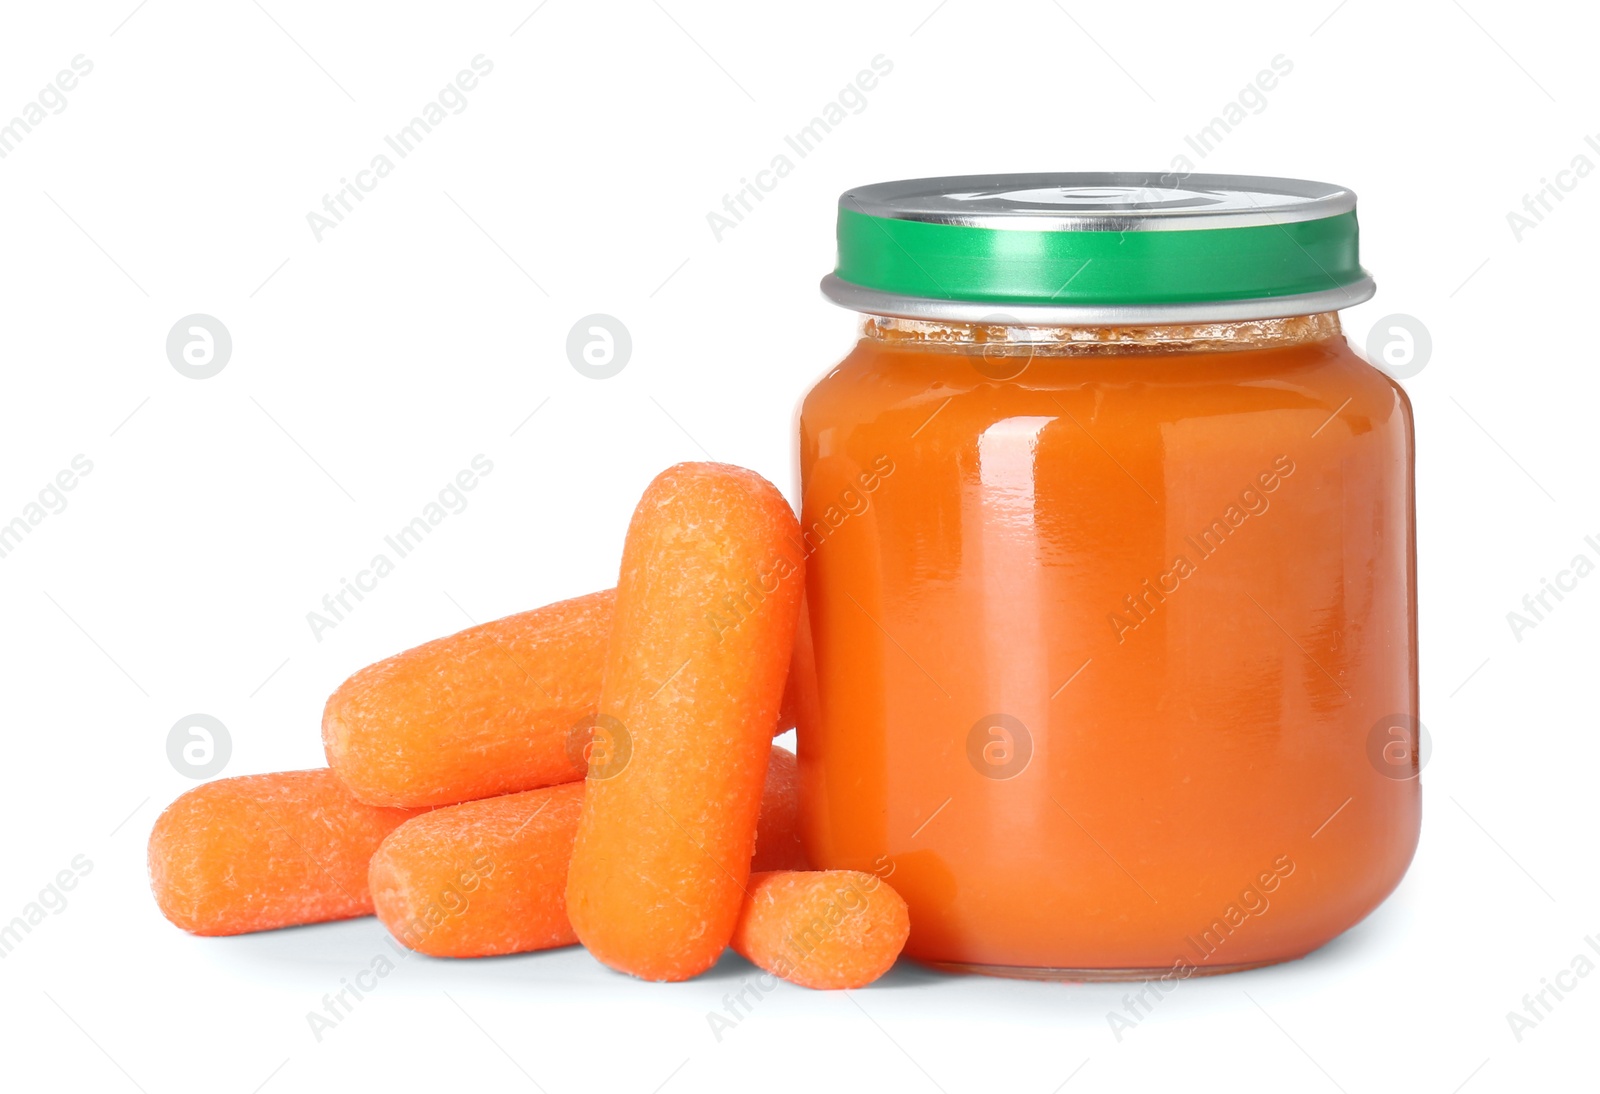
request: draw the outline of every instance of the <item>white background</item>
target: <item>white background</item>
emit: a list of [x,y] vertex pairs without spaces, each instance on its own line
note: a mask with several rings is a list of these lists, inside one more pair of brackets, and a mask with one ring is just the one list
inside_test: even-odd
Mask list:
[[[295,0],[8,5],[0,19],[0,121],[24,106],[80,53],[94,69],[0,164],[0,319],[4,333],[0,522],[16,516],[79,453],[94,469],[0,566],[0,661],[5,667],[0,921],[17,914],[78,854],[94,864],[67,900],[0,962],[0,1073],[9,1087],[205,1092],[408,1088],[1017,1090],[1526,1090],[1565,1079],[1592,1085],[1600,975],[1592,975],[1518,1042],[1505,1018],[1597,937],[1595,663],[1600,577],[1587,578],[1519,642],[1505,617],[1600,534],[1594,487],[1594,261],[1600,176],[1587,176],[1519,242],[1506,215],[1581,154],[1600,165],[1594,13],[1485,0],[1236,5],[1029,0],[767,5],[651,0],[334,5]],[[793,412],[803,390],[849,348],[854,320],[821,300],[838,192],[853,184],[921,175],[1009,170],[1166,169],[1187,149],[1197,169],[1330,179],[1355,188],[1378,298],[1344,316],[1357,346],[1387,313],[1415,315],[1432,332],[1433,359],[1408,385],[1417,417],[1423,717],[1433,736],[1421,849],[1401,889],[1368,920],[1306,961],[1186,984],[1119,1042],[1105,1019],[1127,988],[946,978],[909,965],[849,996],[782,987],[718,1042],[705,1016],[754,971],[736,957],[687,985],[646,985],[606,971],[579,949],[475,963],[409,958],[319,1043],[305,1017],[386,947],[375,919],[224,940],[190,938],[161,919],[147,891],[143,845],[159,809],[193,784],[167,762],[167,730],[193,711],[221,718],[233,739],[226,775],[321,765],[320,705],[342,678],[372,660],[469,624],[611,584],[632,502],[663,466],[708,455],[756,468],[794,494]],[[495,469],[417,552],[318,642],[305,618],[480,452]],[[494,72],[319,243],[305,218],[480,53]],[[720,243],[705,218],[881,53],[894,71]],[[627,368],[604,382],[578,375],[563,349],[574,320],[596,311],[620,317],[635,343]],[[227,324],[234,355],[213,380],[180,377],[163,350],[174,322],[199,311]],[[1294,70],[1204,159],[1185,144],[1281,53]]]

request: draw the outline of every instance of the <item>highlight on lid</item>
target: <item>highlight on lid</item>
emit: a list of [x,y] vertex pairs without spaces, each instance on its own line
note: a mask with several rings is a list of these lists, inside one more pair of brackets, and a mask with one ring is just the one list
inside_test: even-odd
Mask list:
[[1191,318],[1252,319],[1307,314],[1351,306],[1372,296],[1374,283],[1359,265],[1355,194],[1342,186],[1288,179],[1221,175],[1189,175],[1176,184],[1156,173],[1053,173],[933,178],[868,185],[845,192],[838,201],[838,267],[823,282],[823,292],[837,304],[877,315],[977,319],[1001,305],[1020,318],[1042,322],[1181,322]]

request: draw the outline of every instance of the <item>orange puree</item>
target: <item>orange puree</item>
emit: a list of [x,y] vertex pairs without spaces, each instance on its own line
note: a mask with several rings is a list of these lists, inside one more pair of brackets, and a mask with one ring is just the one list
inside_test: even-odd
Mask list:
[[804,680],[798,740],[806,850],[815,869],[862,869],[890,882],[910,906],[910,957],[1016,975],[1107,977],[1220,971],[1303,956],[1362,919],[1397,885],[1416,847],[1421,803],[1415,772],[1375,758],[1417,709],[1410,408],[1400,388],[1349,349],[1332,313],[1291,319],[1136,329],[1010,328],[872,318],[852,354],[811,392],[801,411],[803,514],[814,679]]

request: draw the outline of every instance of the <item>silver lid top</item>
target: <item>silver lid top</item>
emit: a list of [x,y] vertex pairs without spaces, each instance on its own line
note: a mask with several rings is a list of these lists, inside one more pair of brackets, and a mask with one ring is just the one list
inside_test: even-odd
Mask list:
[[1071,172],[942,177],[897,181],[858,187],[841,195],[840,207],[875,217],[1004,230],[1121,231],[1180,230],[1245,227],[1318,220],[1354,210],[1357,195],[1342,186],[1303,180],[1239,175],[1118,172]]

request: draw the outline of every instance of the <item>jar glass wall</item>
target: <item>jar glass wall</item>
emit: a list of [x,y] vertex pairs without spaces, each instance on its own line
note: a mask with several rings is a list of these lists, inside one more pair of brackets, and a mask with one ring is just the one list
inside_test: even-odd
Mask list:
[[1411,412],[1403,392],[1349,349],[1332,312],[1260,320],[1106,327],[868,317],[856,349],[805,398],[800,423],[809,634],[798,656],[799,750],[807,850],[816,867],[867,869],[890,881],[911,905],[910,957],[937,964],[1013,975],[1108,978],[1225,971],[1301,956],[1361,920],[1398,884],[1416,847],[1421,804],[1413,746],[1417,711]]

